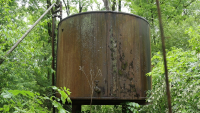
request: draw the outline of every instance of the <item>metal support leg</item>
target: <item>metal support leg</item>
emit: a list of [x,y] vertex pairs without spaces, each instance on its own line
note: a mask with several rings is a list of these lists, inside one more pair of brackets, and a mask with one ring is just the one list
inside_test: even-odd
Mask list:
[[72,105],[72,113],[81,113],[81,105]]
[[122,105],[122,113],[126,113],[127,109],[127,106],[126,105]]

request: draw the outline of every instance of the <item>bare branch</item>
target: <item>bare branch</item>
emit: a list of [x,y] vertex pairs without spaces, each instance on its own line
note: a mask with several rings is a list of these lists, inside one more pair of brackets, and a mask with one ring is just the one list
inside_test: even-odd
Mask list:
[[66,12],[69,17],[70,13],[70,10],[69,1],[67,0],[67,5],[64,0],[63,1],[63,2],[66,8]]

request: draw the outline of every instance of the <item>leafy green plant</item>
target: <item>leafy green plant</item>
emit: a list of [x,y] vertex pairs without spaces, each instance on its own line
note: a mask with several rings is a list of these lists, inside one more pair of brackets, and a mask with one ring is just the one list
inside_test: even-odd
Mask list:
[[[170,86],[171,96],[172,108],[173,112],[195,112],[193,113],[199,112],[200,108],[200,64],[199,60],[195,51],[185,51],[181,49],[173,48],[173,50],[172,51],[168,51],[167,57],[169,76]],[[151,91],[148,91],[148,97],[150,97],[146,100],[151,104],[141,107],[140,112],[150,113],[153,112],[155,113],[168,112],[167,102],[166,95],[166,89],[164,73],[163,66],[162,55],[158,52],[156,56],[155,54],[152,59],[152,63],[154,66],[153,71],[147,75],[152,75],[152,81],[153,81],[152,85],[153,87]]]
[[[121,113],[122,112],[122,108],[121,105],[115,105],[117,106],[111,105],[92,105],[91,108],[93,112],[91,113],[110,113],[108,112],[115,113]],[[90,106],[88,105],[82,105],[82,112],[85,113],[90,113]]]
[[199,26],[196,28],[190,27],[189,29],[185,31],[188,35],[189,33],[190,40],[188,40],[189,43],[193,50],[196,50],[197,53],[200,53],[200,42],[199,44],[200,38],[200,33],[199,35],[200,30],[200,26]]
[[51,102],[54,107],[57,108],[59,113],[64,113],[69,112],[64,109],[62,104],[65,104],[66,100],[67,100],[68,103],[71,103],[71,101],[69,97],[67,96],[71,93],[68,88],[67,90],[65,87],[60,89],[54,86],[53,89],[58,92],[61,96],[61,99],[62,103],[60,102],[60,98],[58,98],[54,96],[49,97],[47,96],[42,96],[38,93],[34,93],[30,91],[20,90],[12,90],[4,91],[1,95],[5,101],[3,107],[0,108],[0,112],[1,111],[5,113],[10,112],[35,112],[46,113],[52,111],[45,105],[48,105],[44,103],[49,102]]
[[140,107],[141,106],[137,103],[131,102],[128,102],[121,104],[125,107],[122,107],[122,111],[126,113],[139,113],[138,110]]
[[[128,102],[126,103],[122,103],[122,104],[122,105],[97,105],[92,105],[91,108],[94,113],[110,113],[108,112],[117,113],[121,113],[122,111],[123,108],[125,108],[127,108],[123,110],[123,112],[128,113],[138,113],[138,111],[140,107],[140,105],[136,103],[132,102]],[[89,113],[90,111],[90,106],[86,105],[82,105],[82,112],[85,113]],[[125,107],[122,108],[122,106],[123,105]]]

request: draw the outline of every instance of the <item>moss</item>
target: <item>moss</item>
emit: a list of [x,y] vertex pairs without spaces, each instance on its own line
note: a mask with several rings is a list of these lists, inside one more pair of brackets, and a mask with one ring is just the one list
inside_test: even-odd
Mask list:
[[124,65],[122,63],[121,68],[122,69],[124,70]]
[[127,61],[124,65],[125,70],[126,69],[128,65]]
[[122,64],[121,68],[124,70],[127,68],[128,64],[127,62],[123,64]]
[[111,54],[111,58],[113,58],[113,51]]
[[115,94],[111,95],[114,97],[117,97],[117,95]]
[[120,75],[122,75],[122,72],[119,68],[118,73]]

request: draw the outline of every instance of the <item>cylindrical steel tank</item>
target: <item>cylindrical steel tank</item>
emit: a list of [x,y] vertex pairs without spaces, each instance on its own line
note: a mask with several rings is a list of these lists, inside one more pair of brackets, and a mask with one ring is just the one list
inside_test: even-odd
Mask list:
[[150,29],[149,24],[145,19],[135,15],[121,12],[103,11],[97,11],[93,12],[82,13],[70,16],[64,19],[59,23],[58,32],[57,64],[56,87],[66,87],[70,89],[71,93],[70,97],[74,105],[75,103],[84,104],[89,104],[92,97],[92,104],[117,104],[126,101],[132,101],[144,104],[147,90],[151,89],[151,77],[147,77],[145,74],[151,71]]

